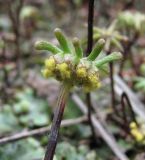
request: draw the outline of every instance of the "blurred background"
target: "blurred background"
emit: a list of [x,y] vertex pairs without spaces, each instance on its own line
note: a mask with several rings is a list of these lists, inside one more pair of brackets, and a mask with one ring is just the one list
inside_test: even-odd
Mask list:
[[[49,52],[35,50],[34,43],[38,40],[46,40],[57,45],[53,32],[56,27],[61,28],[66,35],[71,39],[77,36],[81,41],[85,53],[87,46],[87,29],[88,7],[88,0],[4,0],[0,0],[0,139],[0,160],[39,160],[43,158],[48,139],[48,127],[51,123],[56,105],[60,83],[52,79],[46,79],[41,75],[41,71],[45,58],[49,56]],[[93,109],[93,114],[105,130],[108,135],[115,138],[115,144],[123,150],[122,154],[126,155],[129,159],[138,160],[145,160],[145,117],[145,79],[145,0],[95,0],[94,17],[94,43],[100,38],[104,38],[107,42],[103,54],[108,54],[113,51],[120,51],[123,55],[123,61],[115,64],[113,68],[115,77],[113,92],[110,83],[111,75],[102,75],[102,85],[100,89],[91,93]],[[110,146],[106,144],[101,134],[95,134],[95,141],[91,129],[86,116],[81,109],[77,102],[76,97],[86,105],[85,95],[81,89],[74,89],[70,96],[65,110],[63,119],[66,121],[66,126],[61,128],[59,142],[57,147],[55,160],[117,160],[118,158]],[[123,99],[121,95],[123,92],[127,94],[127,98]],[[112,100],[113,93],[116,97]],[[128,101],[128,96],[131,104]]]

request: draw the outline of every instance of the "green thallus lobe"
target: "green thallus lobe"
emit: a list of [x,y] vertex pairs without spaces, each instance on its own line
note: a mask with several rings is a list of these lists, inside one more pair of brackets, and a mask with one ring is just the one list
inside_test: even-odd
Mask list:
[[83,51],[79,40],[76,36],[73,40],[73,44],[75,49],[76,55],[77,58],[80,59],[83,57]]
[[101,59],[97,60],[96,59],[101,52],[104,46],[106,40],[102,39],[98,40],[94,48],[88,57],[83,57],[83,50],[81,46],[80,42],[78,38],[74,38],[73,43],[73,48],[71,47],[69,42],[65,35],[64,35],[60,29],[55,29],[55,35],[59,43],[61,48],[59,48],[48,42],[44,41],[39,41],[35,43],[35,48],[39,50],[47,50],[54,54],[47,59],[46,58],[44,68],[42,72],[43,74],[46,78],[51,77],[53,77],[61,82],[70,86],[81,86],[84,90],[88,92],[92,90],[97,89],[100,85],[99,74],[99,70],[105,64],[113,61],[118,60],[122,57],[121,53],[117,52],[115,52]]
[[70,49],[68,41],[64,34],[63,34],[59,28],[56,28],[54,31],[56,37],[60,45],[60,46],[64,52],[64,54],[71,53],[71,49]]
[[61,53],[62,51],[62,50],[50,43],[46,41],[39,41],[35,43],[35,48],[38,50],[47,50],[54,54]]
[[104,39],[100,39],[100,41],[99,39],[94,48],[88,57],[88,60],[94,61],[98,55],[99,55],[103,48],[105,44],[105,40]]

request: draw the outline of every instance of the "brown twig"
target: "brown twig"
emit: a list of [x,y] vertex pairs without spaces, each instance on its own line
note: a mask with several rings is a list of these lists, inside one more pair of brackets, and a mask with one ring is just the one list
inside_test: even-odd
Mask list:
[[138,124],[134,113],[133,108],[130,102],[128,95],[124,92],[123,92],[121,96],[121,104],[123,116],[124,122],[126,126],[127,124],[127,127],[129,127],[129,123],[131,122],[129,122],[127,117],[128,117],[127,113],[126,112],[126,106],[128,106],[131,117],[131,121],[137,122],[135,123]]
[[[26,138],[34,136],[43,135],[48,132],[50,131],[51,127],[52,126],[47,126],[49,127],[43,127],[39,129],[37,129],[30,131],[26,131],[18,133],[17,134],[2,138],[1,140],[0,138],[0,143],[1,145],[4,144],[12,142]],[[63,120],[61,123],[61,127],[65,127],[78,124],[83,122],[87,121],[87,116],[83,116],[78,118],[72,119]]]

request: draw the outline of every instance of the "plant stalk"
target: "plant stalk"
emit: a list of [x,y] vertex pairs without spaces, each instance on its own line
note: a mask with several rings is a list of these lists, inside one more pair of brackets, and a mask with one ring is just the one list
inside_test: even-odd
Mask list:
[[[94,11],[94,0],[89,0],[88,13],[88,40],[87,47],[86,56],[87,56],[91,53],[93,45],[93,27]],[[86,96],[86,101],[88,108],[88,119],[91,129],[94,140],[96,139],[95,132],[92,122],[91,117],[91,109],[93,109],[91,102],[91,98],[90,93],[87,93]]]
[[94,12],[94,0],[89,0],[88,13],[88,45],[87,43],[88,47],[87,45],[87,50],[86,54],[87,56],[91,53],[93,44],[93,26]]
[[50,135],[47,147],[45,156],[44,160],[53,160],[53,159],[55,152],[57,141],[58,141],[59,131],[60,126],[63,115],[64,110],[66,103],[67,97],[68,99],[69,91],[70,87],[65,85],[62,85],[61,88],[60,94],[57,102],[57,106],[54,116],[51,128]]

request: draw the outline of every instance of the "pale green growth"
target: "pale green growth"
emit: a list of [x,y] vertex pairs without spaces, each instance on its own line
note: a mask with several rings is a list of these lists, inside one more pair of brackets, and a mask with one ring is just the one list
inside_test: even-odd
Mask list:
[[114,38],[114,40],[113,38],[111,42],[113,46],[115,46],[122,51],[123,51],[123,49],[122,44],[118,41],[120,40],[118,40]]
[[60,63],[62,64],[57,64],[56,69],[60,72],[61,76],[61,79],[70,79],[71,77],[71,72],[67,63]]
[[101,85],[98,75],[97,71],[95,74],[90,73],[92,74],[88,73],[88,78],[87,76],[88,80],[88,81],[86,85],[84,85],[84,90],[85,92],[89,92],[100,87]]
[[52,76],[53,76],[53,71],[50,70],[46,68],[41,71],[43,76],[46,78],[48,78]]
[[54,32],[57,39],[61,47],[64,52],[64,54],[68,53],[66,54],[71,53],[71,49],[70,49],[68,41],[66,37],[62,32],[61,29],[57,28],[56,28]]
[[103,38],[106,42],[105,47],[104,46],[105,50],[111,50],[109,49],[113,47],[120,49],[118,50],[123,51],[122,43],[120,42],[124,42],[128,41],[128,38],[117,31],[119,30],[116,29],[117,23],[116,19],[108,28],[102,28],[94,27],[93,30],[94,33],[93,36],[94,41],[98,41],[99,39],[103,37]]
[[49,57],[51,58],[45,60],[45,66],[50,70],[54,70],[56,65],[55,59],[53,57]]
[[49,51],[54,54],[61,53],[62,53],[62,50],[50,43],[49,42],[40,40],[41,41],[37,41],[34,46],[36,46],[34,47],[38,50],[45,50]]
[[38,9],[36,7],[32,6],[24,6],[21,11],[20,16],[21,19],[24,20],[29,18],[37,20],[35,19],[38,19],[40,17],[40,13]]
[[123,29],[125,28],[133,30],[139,33],[143,33],[145,30],[145,14],[143,14],[137,11],[136,12],[134,11],[135,12],[127,11],[123,11],[125,12],[121,12],[118,16],[117,20],[118,20],[117,26],[121,29],[123,28]]
[[4,48],[5,46],[5,44],[3,40],[1,38],[0,41],[0,49]]
[[108,63],[118,60],[122,59],[122,54],[119,52],[114,52],[109,55],[101,59],[96,61],[95,65],[97,66],[95,67],[100,67],[105,64]]
[[83,78],[87,77],[87,73],[88,75],[86,68],[84,67],[80,67],[76,68],[76,74],[79,78]]
[[94,61],[101,52],[105,44],[105,40],[104,39],[100,39],[100,41],[99,39],[91,53],[90,54],[87,59],[93,61]]
[[83,51],[79,40],[76,36],[73,40],[73,43],[75,50],[77,58],[79,59],[83,57]]
[[139,127],[136,123],[137,122],[132,121],[129,126],[130,128],[130,132],[134,138],[138,143],[145,144],[145,135],[144,128],[141,124]]

